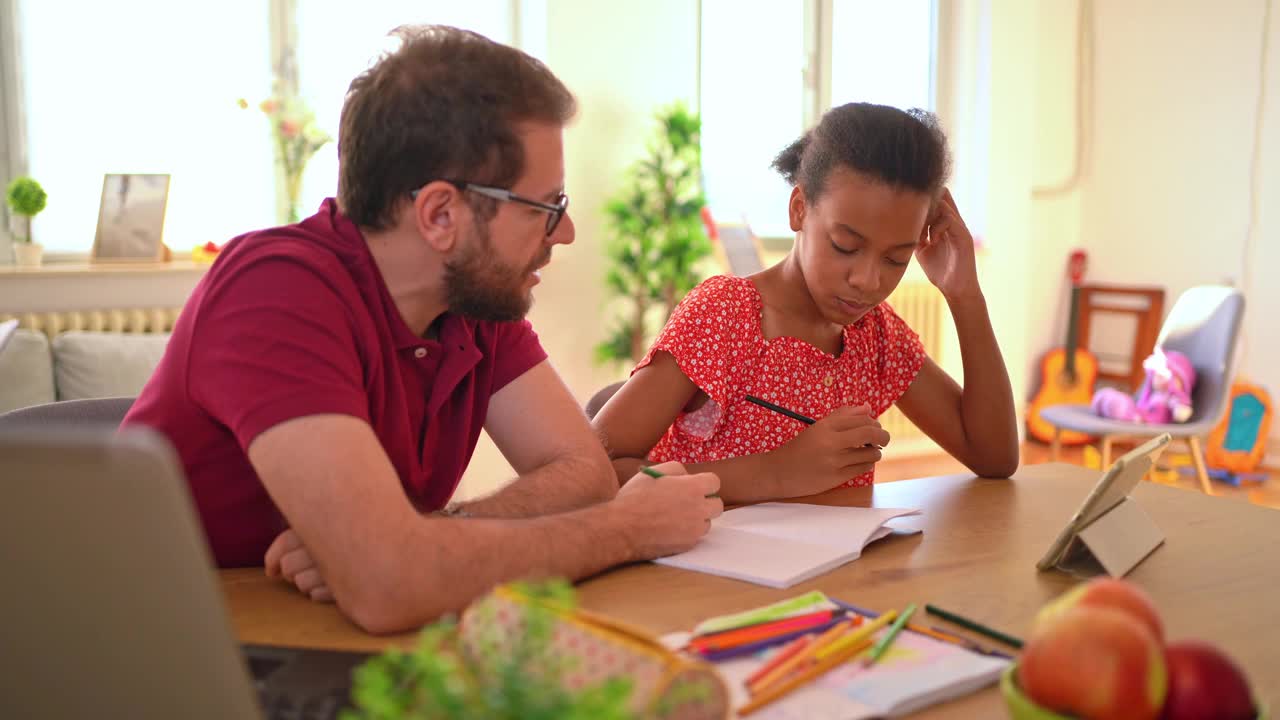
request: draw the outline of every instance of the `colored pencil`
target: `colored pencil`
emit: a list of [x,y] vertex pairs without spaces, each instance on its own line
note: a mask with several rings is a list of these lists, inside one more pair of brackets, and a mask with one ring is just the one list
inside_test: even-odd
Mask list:
[[897,618],[897,611],[889,611],[862,627],[847,633],[827,646],[817,651],[816,659],[821,660],[827,657],[838,653],[843,649],[851,645],[860,643],[864,638],[869,639],[873,634],[893,621]]
[[[927,626],[914,623],[909,623],[906,628],[911,631],[962,647],[976,653],[1013,660],[1013,656],[1003,652],[985,647],[969,638],[951,633],[935,626]],[[837,598],[827,598],[833,603],[851,612],[870,618],[878,617],[878,613],[844,601]]]
[[991,628],[974,621],[942,609],[930,604],[926,604],[926,610],[930,613],[969,630],[979,633],[1020,650],[1023,646],[1023,640]]
[[746,704],[738,710],[739,717],[749,715],[779,699],[798,688],[821,676],[852,658],[872,644],[869,636],[859,642],[847,644],[838,652],[832,654],[808,667],[799,673],[784,680],[777,684],[764,688]]
[[916,609],[915,604],[909,604],[902,612],[876,644],[866,658],[865,665],[871,665],[878,661],[883,655],[903,628]]
[[814,419],[751,395],[746,395],[744,399],[749,402],[809,425],[813,425],[816,421]]
[[745,683],[749,686],[765,676],[784,662],[798,653],[815,640],[814,635],[803,635],[782,648],[778,652],[759,668],[746,678]]
[[[650,466],[641,467],[640,472],[654,478],[660,478],[664,477],[664,474]],[[714,498],[719,496],[718,493],[711,493],[704,496],[707,498]]]
[[733,658],[754,655],[766,649],[787,643],[797,637],[805,635],[820,634],[843,622],[842,618],[836,618],[824,624],[794,631],[786,634],[764,639],[722,650],[697,650],[693,648],[704,659],[711,662],[719,662]]
[[798,630],[805,630],[828,623],[834,618],[844,615],[844,610],[826,610],[776,621],[729,630],[717,633],[694,637],[689,644],[697,650],[724,650],[753,642],[791,633]]
[[853,620],[846,620],[831,628],[790,658],[782,662],[771,671],[749,684],[750,691],[754,694],[766,687],[774,684],[791,673],[795,669],[814,659],[815,653],[841,636],[856,624]]

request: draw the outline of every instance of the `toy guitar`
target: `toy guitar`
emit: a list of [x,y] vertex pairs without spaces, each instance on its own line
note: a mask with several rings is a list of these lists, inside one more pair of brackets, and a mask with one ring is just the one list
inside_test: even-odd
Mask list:
[[[1076,250],[1071,253],[1068,268],[1072,286],[1069,317],[1065,348],[1055,348],[1045,355],[1041,363],[1041,385],[1029,407],[1027,415],[1028,432],[1033,438],[1047,443],[1053,439],[1054,427],[1042,418],[1041,411],[1046,407],[1061,404],[1089,405],[1093,395],[1098,369],[1097,359],[1086,349],[1078,346],[1077,330],[1079,289],[1084,276],[1087,259],[1084,250]],[[1060,437],[1062,445],[1078,445],[1086,443],[1090,436],[1084,433],[1063,430]]]

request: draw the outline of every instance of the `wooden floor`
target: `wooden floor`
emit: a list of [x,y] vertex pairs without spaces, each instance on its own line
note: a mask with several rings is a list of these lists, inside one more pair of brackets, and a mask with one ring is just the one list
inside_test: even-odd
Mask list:
[[[878,463],[876,469],[876,482],[887,482],[928,476],[968,472],[960,463],[946,454],[895,459],[887,458]],[[1218,496],[1280,509],[1280,473],[1270,469],[1266,481],[1255,484],[1245,484],[1239,487],[1212,480],[1213,492]],[[1049,446],[1033,442],[1026,442],[1022,447],[1022,465],[1037,464],[1049,461]],[[1166,483],[1194,492],[1200,492],[1198,482],[1193,474],[1178,473],[1174,481]],[[1063,448],[1062,461],[1085,465],[1083,449],[1077,448]]]

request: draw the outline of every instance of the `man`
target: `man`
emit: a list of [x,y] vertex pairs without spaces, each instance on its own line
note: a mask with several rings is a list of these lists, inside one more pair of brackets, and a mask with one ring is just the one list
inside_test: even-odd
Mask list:
[[[162,362],[124,422],[157,427],[177,446],[217,562],[227,567],[264,563],[316,599],[331,597],[354,622],[376,634],[411,628],[464,604],[498,582],[531,574],[582,577],[617,564],[682,551],[695,543],[722,509],[715,475],[638,476],[620,491],[599,440],[552,367],[524,315],[552,248],[575,238],[564,189],[562,129],[576,110],[572,95],[540,61],[466,31],[431,27],[400,33],[403,45],[352,82],[341,117],[339,197],[299,224],[247,234],[229,243],[185,307]],[[520,476],[490,497],[447,507],[483,426]]]

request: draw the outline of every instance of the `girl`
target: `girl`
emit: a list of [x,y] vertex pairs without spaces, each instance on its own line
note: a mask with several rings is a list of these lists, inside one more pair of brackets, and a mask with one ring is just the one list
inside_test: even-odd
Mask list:
[[[1007,477],[1017,468],[1018,448],[1012,392],[976,273],[973,239],[944,185],[950,166],[945,137],[932,113],[857,103],[831,109],[817,126],[780,153],[772,164],[793,187],[788,206],[790,226],[797,234],[793,249],[782,262],[747,278],[715,276],[688,293],[630,378],[593,419],[622,479],[647,462],[681,461],[693,472],[717,472],[726,504],[811,495],[837,486],[868,485],[888,435],[874,419],[895,403],[925,433],[979,476]],[[925,354],[919,338],[884,301],[900,281],[913,255],[949,304],[959,337],[964,373],[963,389]],[[756,397],[814,420],[812,426],[754,403]]]

